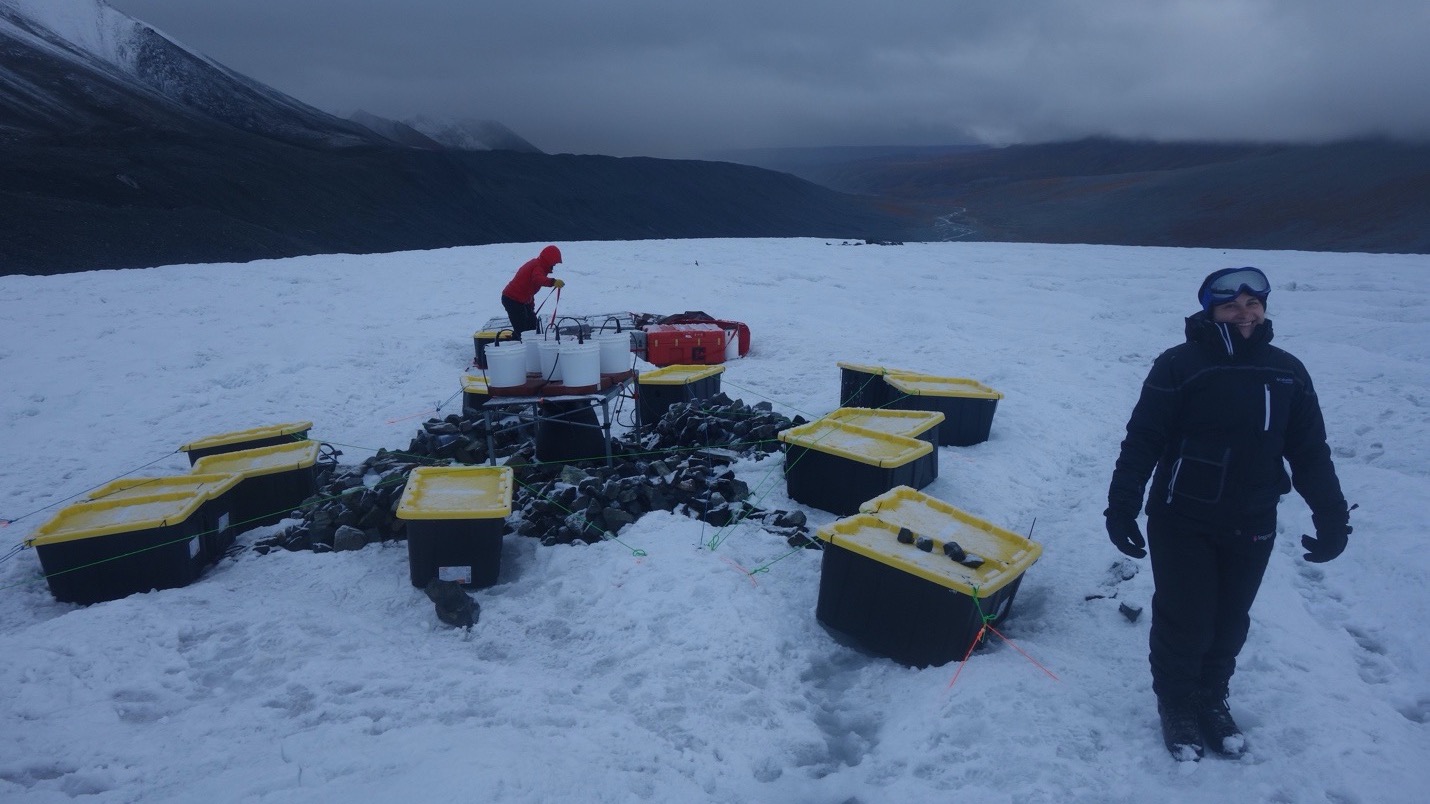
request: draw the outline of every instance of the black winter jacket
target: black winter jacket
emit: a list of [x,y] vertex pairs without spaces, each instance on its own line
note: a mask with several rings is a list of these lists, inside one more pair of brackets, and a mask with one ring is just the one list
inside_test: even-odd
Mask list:
[[1349,516],[1327,443],[1323,418],[1310,377],[1299,359],[1270,344],[1273,329],[1268,319],[1245,340],[1234,325],[1213,322],[1205,312],[1186,318],[1186,343],[1164,351],[1154,363],[1131,416],[1110,486],[1107,516],[1134,519],[1141,509],[1148,476],[1156,469],[1146,508],[1149,516],[1169,515],[1219,530],[1258,535],[1274,531],[1278,500],[1294,486],[1310,507],[1318,525],[1344,524]]

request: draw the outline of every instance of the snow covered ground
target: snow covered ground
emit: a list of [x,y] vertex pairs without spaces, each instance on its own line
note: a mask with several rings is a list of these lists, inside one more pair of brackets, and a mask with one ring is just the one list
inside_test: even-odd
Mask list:
[[[242,552],[189,586],[81,608],[52,600],[32,548],[0,562],[0,801],[262,801],[1142,802],[1147,801],[1420,802],[1430,786],[1430,562],[1424,531],[1430,488],[1430,257],[969,243],[872,246],[802,239],[564,243],[562,313],[704,311],[750,324],[755,349],[722,375],[726,394],[813,419],[837,404],[841,360],[975,379],[1004,393],[987,443],[940,449],[940,477],[925,491],[1043,544],[1001,633],[966,663],[912,670],[845,645],[814,619],[821,560],[750,524],[725,533],[676,515],[650,514],[601,545],[558,548],[507,536],[501,583],[478,594],[482,618],[469,638],[438,623],[430,601],[409,583],[403,545],[332,554]],[[497,295],[513,270],[543,243],[0,279],[0,518],[0,553],[18,545],[65,501],[124,473],[187,472],[179,444],[214,433],[305,419],[352,464],[379,448],[401,449],[440,401],[449,414],[477,327],[500,312]],[[1269,305],[1279,344],[1305,361],[1317,384],[1355,529],[1348,552],[1330,565],[1305,564],[1297,538],[1311,526],[1305,504],[1289,496],[1231,701],[1252,748],[1247,759],[1177,766],[1161,746],[1146,662],[1147,616],[1128,623],[1117,602],[1150,603],[1150,569],[1116,587],[1120,599],[1095,599],[1120,556],[1105,539],[1100,512],[1125,421],[1153,357],[1178,341],[1202,276],[1241,263],[1262,266],[1274,282]],[[763,508],[790,508],[777,457],[737,465]],[[809,508],[816,525],[835,517]]]

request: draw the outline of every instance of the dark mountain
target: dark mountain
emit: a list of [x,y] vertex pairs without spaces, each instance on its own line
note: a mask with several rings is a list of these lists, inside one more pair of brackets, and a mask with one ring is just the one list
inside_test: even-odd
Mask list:
[[819,236],[894,239],[911,237],[908,221],[882,203],[841,194],[785,174],[727,163],[543,155],[503,128],[486,130],[519,150],[442,150],[404,145],[372,129],[316,110],[178,46],[161,34],[96,0],[5,0],[0,3],[0,273],[46,273],[191,262],[236,261],[314,253],[390,251],[497,242],[704,237]]
[[851,154],[849,159],[827,149],[806,154],[764,153],[751,162],[784,169],[839,191],[881,196],[943,210],[942,238],[1007,241],[1414,253],[1430,253],[1430,146],[1378,141],[1359,141],[1320,145],[1250,144],[1167,144],[1091,139],[1076,142],[939,152],[904,148],[878,155]]

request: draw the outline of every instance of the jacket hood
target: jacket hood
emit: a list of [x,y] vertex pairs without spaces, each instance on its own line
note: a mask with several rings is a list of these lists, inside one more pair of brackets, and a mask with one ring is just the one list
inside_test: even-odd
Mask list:
[[558,247],[554,245],[547,245],[540,253],[538,258],[548,269],[562,262],[562,256]]

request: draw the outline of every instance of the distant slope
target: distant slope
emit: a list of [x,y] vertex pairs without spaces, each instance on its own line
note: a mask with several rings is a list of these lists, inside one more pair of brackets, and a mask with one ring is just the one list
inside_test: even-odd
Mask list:
[[1430,252],[1430,147],[1369,140],[1325,145],[1217,144],[1161,144],[1092,139],[1077,142],[1022,146],[938,155],[903,154],[806,166],[799,174],[831,188],[942,207],[953,226],[970,239],[1073,243],[1420,253]]
[[0,150],[0,274],[61,272],[191,262],[238,261],[316,253],[368,253],[496,242],[711,237],[811,236],[876,239],[920,239],[919,223],[870,200],[841,194],[788,175],[727,163],[503,152],[436,151],[386,146],[338,149],[305,147],[237,132],[203,137],[136,131],[9,144]]
[[451,135],[459,144],[444,148],[406,125],[369,117],[374,129],[318,111],[196,54],[97,0],[0,0],[0,273],[48,273],[191,262],[234,261],[330,252],[375,252],[509,241],[702,237],[795,236],[896,239],[909,235],[908,222],[881,203],[845,195],[781,173],[722,163],[543,155],[500,123],[464,121]]

